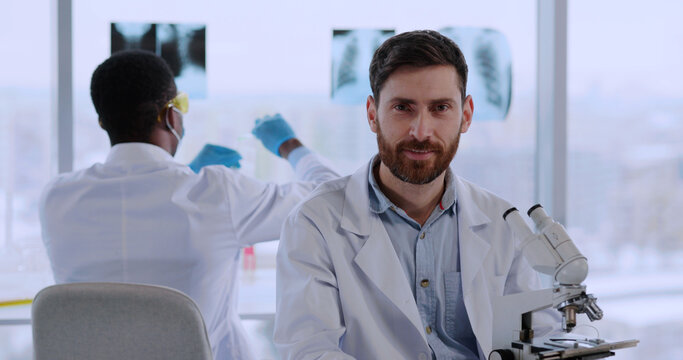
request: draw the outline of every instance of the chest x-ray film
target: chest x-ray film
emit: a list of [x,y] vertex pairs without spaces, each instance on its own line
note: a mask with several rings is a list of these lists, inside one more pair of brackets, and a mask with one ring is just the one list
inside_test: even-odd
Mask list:
[[142,23],[111,23],[111,50],[112,54],[118,51],[130,49],[141,49],[153,52],[160,56],[168,63],[174,74],[177,88],[189,94],[190,98],[206,98],[207,94],[206,65],[206,26],[201,24],[164,24]]
[[333,30],[332,45],[332,64],[331,99],[335,103],[352,105],[365,104],[367,96],[371,94],[369,79],[369,66],[374,52],[385,40],[394,35],[394,30],[361,29],[353,30]]
[[448,27],[438,31],[453,40],[461,49],[466,59],[469,69],[468,74],[467,93],[472,95],[475,109],[473,119],[481,121],[490,120],[503,121],[508,113],[511,101],[512,72],[511,53],[507,40],[503,34],[498,31],[490,29],[470,27]]

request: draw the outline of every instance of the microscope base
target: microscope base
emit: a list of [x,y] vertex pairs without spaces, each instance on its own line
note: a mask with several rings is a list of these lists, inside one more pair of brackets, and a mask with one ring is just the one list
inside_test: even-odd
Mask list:
[[517,360],[558,360],[562,359],[583,360],[590,360],[606,358],[614,355],[614,350],[631,347],[635,347],[639,341],[637,340],[629,340],[613,342],[607,342],[601,339],[591,339],[579,337],[560,337],[555,336],[548,338],[538,339],[531,343],[522,342],[518,341],[512,342],[512,352]]

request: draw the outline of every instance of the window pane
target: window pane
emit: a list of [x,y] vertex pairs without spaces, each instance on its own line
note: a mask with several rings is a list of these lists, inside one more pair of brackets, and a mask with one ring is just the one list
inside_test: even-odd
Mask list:
[[600,335],[613,339],[640,338],[638,349],[622,351],[619,359],[669,359],[679,357],[680,347],[673,339],[683,330],[683,313],[678,306],[683,285],[680,275],[683,264],[683,225],[680,219],[683,208],[683,115],[682,51],[679,44],[683,33],[679,18],[683,5],[677,2],[653,1],[644,6],[638,2],[577,0],[569,2],[568,64],[569,94],[568,119],[569,167],[568,226],[578,245],[589,259],[591,271],[587,284],[605,311],[605,320],[594,324],[603,330]]
[[0,24],[0,42],[4,48],[0,70],[0,239],[0,301],[31,297],[42,287],[52,281],[49,266],[41,238],[37,207],[42,188],[52,176],[53,155],[51,151],[51,105],[50,101],[51,67],[50,2],[45,0],[28,2],[8,2],[3,9],[12,16],[6,16]]

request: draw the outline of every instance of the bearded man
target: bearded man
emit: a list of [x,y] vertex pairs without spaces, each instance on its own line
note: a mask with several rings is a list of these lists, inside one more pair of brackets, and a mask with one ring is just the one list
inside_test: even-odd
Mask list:
[[367,118],[370,128],[377,136],[379,154],[353,175],[324,183],[291,213],[283,228],[277,262],[277,307],[274,341],[284,359],[483,359],[492,349],[492,301],[496,296],[530,290],[539,286],[538,277],[516,248],[517,241],[501,216],[511,206],[508,202],[452,173],[450,164],[456,153],[460,137],[470,127],[474,108],[472,97],[466,95],[467,67],[463,54],[453,41],[434,31],[414,31],[400,34],[389,39],[376,50],[370,68],[370,81],[373,94],[367,98]]

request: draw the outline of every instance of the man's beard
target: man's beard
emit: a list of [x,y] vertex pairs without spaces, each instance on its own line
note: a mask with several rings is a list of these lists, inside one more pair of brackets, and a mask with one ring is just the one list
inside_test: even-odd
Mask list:
[[[428,141],[406,140],[399,142],[394,148],[387,142],[383,135],[378,120],[377,140],[380,158],[383,163],[387,166],[393,175],[405,182],[418,185],[427,184],[434,180],[448,168],[457,151],[460,137],[460,130],[453,140],[444,146]],[[429,160],[411,160],[402,152],[405,150],[427,150],[431,151],[435,154]]]

